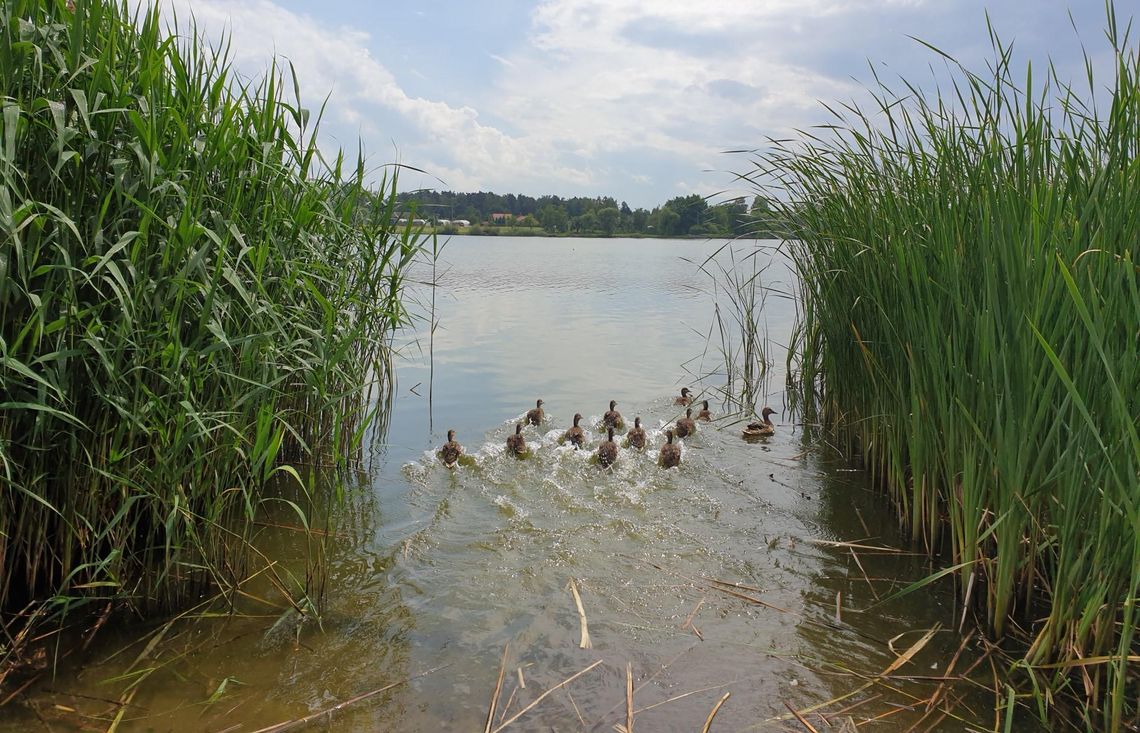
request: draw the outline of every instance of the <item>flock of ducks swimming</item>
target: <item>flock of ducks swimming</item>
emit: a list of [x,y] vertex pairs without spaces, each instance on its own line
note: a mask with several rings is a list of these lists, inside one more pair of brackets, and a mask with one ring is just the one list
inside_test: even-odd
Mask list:
[[[704,400],[698,414],[693,419],[692,396],[689,388],[682,388],[680,395],[674,399],[674,404],[687,407],[685,416],[677,419],[673,427],[666,431],[666,442],[659,448],[658,463],[663,468],[678,466],[681,459],[681,448],[673,439],[688,437],[696,432],[696,421],[712,421],[708,400]],[[601,421],[608,437],[598,447],[595,454],[601,467],[611,467],[617,460],[618,447],[614,440],[614,431],[625,427],[624,417],[616,410],[617,400],[612,400]],[[515,456],[523,456],[529,452],[522,430],[524,423],[539,426],[545,418],[542,399],[537,399],[535,407],[527,412],[523,421],[516,424],[514,433],[508,436],[506,443],[507,452]],[[746,440],[771,436],[776,432],[769,415],[777,414],[772,408],[765,406],[762,411],[762,420],[750,423],[743,428],[743,436]],[[447,435],[447,441],[438,452],[441,461],[447,468],[453,468],[458,464],[464,449],[455,439],[455,429],[449,429]],[[573,418],[573,424],[561,437],[561,443],[569,442],[577,449],[584,447],[587,435],[579,423],[583,416],[577,412]],[[627,445],[638,450],[645,450],[647,438],[639,416],[634,418],[634,425],[626,435]]]

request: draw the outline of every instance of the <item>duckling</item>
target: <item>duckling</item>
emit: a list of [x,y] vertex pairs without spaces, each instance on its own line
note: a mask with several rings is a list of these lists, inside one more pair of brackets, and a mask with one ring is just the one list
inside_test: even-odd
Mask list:
[[765,437],[774,435],[776,428],[768,416],[772,414],[778,414],[771,408],[767,406],[762,409],[763,422],[751,422],[744,428],[743,433],[745,438]]
[[573,427],[569,428],[563,436],[563,441],[567,441],[571,443],[577,448],[582,447],[585,440],[585,434],[583,429],[578,425],[583,416],[579,413],[576,413],[573,418]]
[[702,408],[697,418],[699,420],[709,422],[712,418],[711,412],[709,408],[709,400],[704,400],[702,404]]
[[659,454],[659,465],[664,468],[670,468],[676,466],[680,463],[681,455],[680,445],[674,444],[674,431],[671,429],[666,432],[667,437],[667,441],[661,448]]
[[692,408],[686,409],[686,416],[676,421],[676,436],[681,438],[688,437],[696,432],[695,422],[692,418]]
[[441,448],[439,452],[439,456],[446,468],[453,469],[458,464],[459,458],[463,452],[463,448],[455,439],[455,429],[449,429],[447,433],[448,441]]
[[508,452],[517,456],[524,454],[527,450],[525,439],[521,432],[523,427],[522,423],[517,423],[515,433],[508,437],[506,443]]
[[529,424],[535,425],[539,425],[542,421],[544,417],[544,410],[541,408],[544,403],[542,399],[538,399],[536,402],[536,407],[528,411],[526,415],[526,419]]
[[614,464],[617,458],[618,448],[613,439],[615,430],[611,427],[607,429],[608,439],[600,444],[597,451],[597,457],[600,465],[604,467],[608,467]]
[[674,405],[686,406],[689,405],[692,401],[690,394],[690,390],[686,387],[682,387],[680,396],[675,398]]
[[630,446],[639,450],[644,450],[646,443],[646,435],[644,430],[641,425],[639,416],[635,418],[634,426],[627,434],[627,439]]
[[603,425],[607,428],[614,428],[621,429],[624,425],[624,421],[621,415],[615,408],[617,401],[611,400],[609,404],[609,410],[603,415]]

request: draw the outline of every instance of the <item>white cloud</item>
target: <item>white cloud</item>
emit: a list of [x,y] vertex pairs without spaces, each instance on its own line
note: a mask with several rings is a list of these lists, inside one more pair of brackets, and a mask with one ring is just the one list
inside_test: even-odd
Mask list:
[[[380,112],[394,112],[416,130],[428,147],[430,159],[419,159],[424,151],[414,141],[411,146],[395,141],[407,163],[419,167],[431,166],[436,160],[451,160],[452,168],[440,163],[435,169],[477,188],[494,181],[496,170],[542,171],[547,175],[578,185],[590,181],[586,172],[558,162],[538,138],[516,138],[480,121],[478,111],[468,106],[454,106],[446,102],[407,95],[391,72],[371,55],[368,33],[352,28],[327,26],[311,16],[296,14],[268,0],[193,0],[172,0],[180,18],[195,14],[201,30],[213,39],[230,32],[234,60],[245,73],[260,73],[274,54],[292,62],[309,105],[332,93],[329,109],[333,120],[357,125]],[[459,184],[448,181],[448,185],[458,188]]]
[[[547,0],[535,3],[528,18],[511,19],[517,35],[479,47],[480,37],[442,36],[428,17],[422,24],[424,54],[441,42],[458,51],[438,58],[468,61],[479,76],[451,74],[442,61],[424,75],[404,66],[389,68],[379,55],[387,51],[369,34],[368,19],[379,22],[384,13],[359,12],[360,26],[344,27],[283,8],[271,0],[151,0],[173,3],[184,18],[191,10],[214,38],[229,28],[236,61],[246,73],[262,72],[274,52],[293,61],[310,106],[332,93],[325,132],[350,149],[361,134],[371,154],[387,155],[393,145],[403,162],[426,170],[449,188],[537,194],[612,194],[637,206],[651,206],[681,191],[702,191],[730,185],[731,177],[707,171],[748,165],[720,154],[727,149],[760,147],[768,136],[781,137],[830,118],[820,104],[867,98],[852,76],[867,77],[865,58],[884,58],[907,75],[938,59],[906,36],[930,31],[970,55],[987,46],[980,0],[968,0],[960,10],[921,0],[705,0]],[[1053,26],[1068,21],[1060,9],[1005,18],[1025,36],[1054,39]],[[433,77],[462,76],[463,102],[432,90]]]
[[[859,90],[847,80],[838,80],[795,63],[795,56],[782,41],[791,18],[852,12],[869,3],[788,0],[764,3],[714,2],[636,2],[632,0],[551,0],[538,7],[533,15],[531,45],[519,51],[499,80],[504,114],[525,137],[546,138],[548,146],[567,145],[588,161],[624,152],[645,152],[673,158],[689,168],[688,179],[700,178],[702,171],[725,166],[722,150],[761,143],[765,134],[784,134],[817,112],[819,99],[849,98]],[[660,43],[653,43],[653,34],[666,36]]]

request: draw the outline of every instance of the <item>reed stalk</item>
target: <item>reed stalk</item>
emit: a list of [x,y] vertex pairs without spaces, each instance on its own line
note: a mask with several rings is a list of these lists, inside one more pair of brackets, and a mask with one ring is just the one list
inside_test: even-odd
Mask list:
[[903,80],[896,89],[877,77],[871,108],[834,107],[835,122],[757,153],[751,180],[774,180],[787,194],[782,213],[793,222],[799,238],[789,244],[802,288],[802,319],[795,338],[800,403],[814,409],[888,489],[911,536],[962,567],[962,600],[970,601],[967,578],[976,573],[974,594],[994,638],[1017,632],[1027,641],[1022,666],[1047,684],[1046,703],[1060,689],[1079,690],[1087,726],[1120,730],[1135,723],[1140,685],[1136,603],[1140,593],[1140,120],[1140,53],[1109,7],[1107,33],[1114,62],[1108,90],[1094,82],[1091,60],[1081,87],[1063,81],[1050,64],[1043,75],[1013,69],[1010,50],[991,32],[995,59],[986,75],[972,73],[948,59],[954,80],[931,94]]
[[[402,298],[405,268],[420,249],[416,233],[393,229],[397,175],[387,173],[374,196],[367,187],[364,157],[324,157],[317,144],[319,116],[304,107],[291,70],[274,63],[262,78],[248,80],[234,71],[227,41],[211,47],[191,21],[166,25],[155,8],[89,0],[70,6],[62,0],[7,0],[0,9],[0,427],[0,609],[37,603],[58,616],[102,598],[127,603],[141,611],[168,609],[214,585],[226,589],[241,581],[257,519],[270,502],[288,501],[305,525],[318,485],[307,465],[349,466],[375,414],[374,399],[390,380],[389,333],[406,319]],[[265,489],[283,478],[299,487],[288,499]]]

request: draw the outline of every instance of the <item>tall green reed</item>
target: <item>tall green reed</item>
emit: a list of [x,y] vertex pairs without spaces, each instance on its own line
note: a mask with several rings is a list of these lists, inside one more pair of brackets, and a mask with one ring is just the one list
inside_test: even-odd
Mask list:
[[774,179],[789,195],[783,210],[799,234],[790,249],[801,281],[803,314],[797,341],[802,401],[818,409],[825,423],[845,434],[876,479],[886,485],[912,538],[946,550],[963,571],[962,600],[980,604],[992,635],[1020,634],[1028,643],[1020,668],[1045,690],[1070,690],[1084,700],[1087,723],[1118,730],[1137,715],[1137,599],[1140,595],[1140,54],[1126,33],[1120,34],[1110,5],[1108,31],[1115,62],[1107,109],[1099,105],[1090,61],[1084,90],[1063,82],[1051,65],[1044,79],[1014,71],[1010,50],[991,33],[996,59],[986,76],[957,67],[952,87],[928,94],[904,80],[897,91],[878,78],[873,108],[837,107],[835,122],[759,153],[750,180]]
[[[384,174],[377,196],[369,193],[364,158],[324,157],[317,144],[318,115],[303,107],[294,75],[275,63],[261,79],[245,80],[233,70],[228,44],[210,47],[191,22],[165,26],[156,9],[92,0],[70,10],[62,0],[8,0],[0,11],[0,390],[0,609],[35,606],[54,614],[109,597],[143,610],[168,608],[213,585],[231,593],[244,578],[257,516],[269,502],[286,502],[304,525],[316,487],[314,465],[348,466],[375,414],[374,398],[390,381],[389,335],[407,317],[402,300],[404,272],[421,247],[415,232],[394,229],[396,170]],[[264,489],[284,477],[301,487],[291,498]]]
[[762,315],[765,302],[772,291],[763,281],[772,261],[761,264],[761,258],[770,254],[765,250],[753,248],[749,253],[737,248],[738,240],[733,240],[719,248],[698,265],[698,269],[709,276],[713,286],[714,316],[708,340],[710,344],[715,336],[719,364],[711,374],[698,375],[702,380],[714,375],[724,379],[723,385],[719,389],[725,402],[747,419],[757,413],[758,400],[763,400],[768,393],[769,339]]

